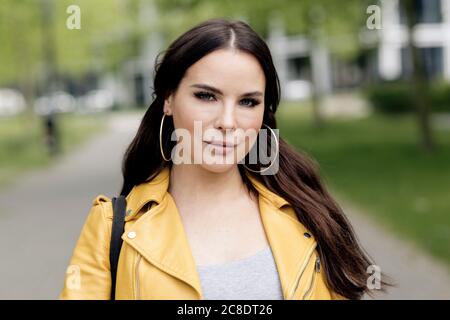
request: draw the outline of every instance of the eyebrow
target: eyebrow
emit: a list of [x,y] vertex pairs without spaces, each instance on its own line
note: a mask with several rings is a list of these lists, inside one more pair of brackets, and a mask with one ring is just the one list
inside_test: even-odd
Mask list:
[[[193,87],[208,90],[220,95],[223,95],[223,93],[218,89],[208,85],[204,84],[194,84],[189,87]],[[251,91],[253,92],[248,92],[241,95],[242,96],[261,96],[263,95],[262,92],[258,91]]]

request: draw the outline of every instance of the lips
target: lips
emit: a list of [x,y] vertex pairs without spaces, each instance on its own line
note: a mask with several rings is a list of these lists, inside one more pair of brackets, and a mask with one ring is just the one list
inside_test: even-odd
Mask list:
[[235,150],[236,144],[230,142],[224,141],[217,141],[213,140],[215,141],[203,141],[206,143],[215,151],[215,155],[223,155],[228,154],[234,150]]
[[204,141],[207,143],[216,146],[227,148],[231,148],[236,146],[237,145],[232,142],[220,141]]

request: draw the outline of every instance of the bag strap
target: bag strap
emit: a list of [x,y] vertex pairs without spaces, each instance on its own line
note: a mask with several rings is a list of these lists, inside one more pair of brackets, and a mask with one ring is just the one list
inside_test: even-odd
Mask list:
[[111,281],[111,300],[115,300],[116,279],[117,273],[117,268],[121,247],[123,241],[121,237],[124,232],[125,218],[126,204],[126,200],[125,196],[121,195],[122,196],[112,198],[113,214],[112,228],[111,232],[110,249],[110,259]]

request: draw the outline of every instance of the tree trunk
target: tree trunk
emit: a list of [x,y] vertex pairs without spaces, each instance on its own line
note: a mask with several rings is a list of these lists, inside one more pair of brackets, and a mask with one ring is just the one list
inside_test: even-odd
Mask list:
[[323,116],[321,112],[322,99],[322,95],[318,90],[317,86],[314,82],[314,79],[311,79],[311,103],[313,114],[313,124],[315,128],[322,128],[324,124],[324,121]]
[[416,111],[417,120],[419,125],[420,141],[421,147],[427,152],[431,152],[435,147],[434,141],[432,135],[430,123],[428,89],[428,85],[424,70],[423,59],[421,59],[420,51],[414,43],[413,36],[413,31],[417,21],[417,13],[414,6],[414,0],[403,0],[405,10],[408,29],[408,47],[410,56],[412,71],[412,77],[411,82]]
[[314,31],[310,33],[309,39],[311,44],[310,53],[310,72],[311,94],[311,100],[313,115],[313,124],[315,128],[321,128],[325,125],[324,117],[321,111],[323,100],[323,89],[322,91],[323,84],[320,82],[323,81],[318,73],[320,72],[319,64],[317,60],[319,55],[320,55],[318,42],[317,38],[317,32]]
[[58,80],[57,59],[57,49],[55,36],[54,23],[54,5],[52,1],[46,0],[41,0],[42,36],[42,45],[43,55],[45,63],[45,68],[44,85],[45,91],[50,92],[56,91],[60,84]]

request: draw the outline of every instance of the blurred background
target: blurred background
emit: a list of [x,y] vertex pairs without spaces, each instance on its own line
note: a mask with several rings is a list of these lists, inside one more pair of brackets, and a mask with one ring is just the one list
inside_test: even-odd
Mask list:
[[382,270],[393,278],[397,286],[377,299],[450,299],[450,0],[241,0],[0,0],[0,253],[0,299],[56,299],[62,287],[70,256],[93,199],[101,193],[111,198],[119,193],[121,185],[120,160],[152,98],[152,81],[156,55],[180,35],[196,24],[209,18],[224,17],[246,21],[265,39],[271,50],[282,87],[282,100],[277,116],[281,137],[317,160],[323,178],[351,220],[360,241]]

